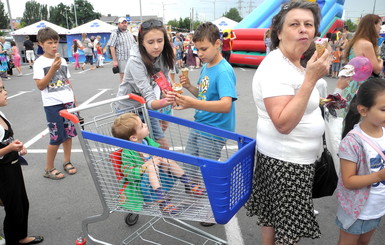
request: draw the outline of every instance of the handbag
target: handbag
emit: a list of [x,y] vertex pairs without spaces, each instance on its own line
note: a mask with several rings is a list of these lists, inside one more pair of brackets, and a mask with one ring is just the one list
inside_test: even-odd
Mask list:
[[338,178],[335,168],[333,158],[326,145],[325,133],[323,136],[323,151],[320,159],[315,162],[315,172],[313,182],[312,195],[313,199],[328,196],[332,196],[337,186]]

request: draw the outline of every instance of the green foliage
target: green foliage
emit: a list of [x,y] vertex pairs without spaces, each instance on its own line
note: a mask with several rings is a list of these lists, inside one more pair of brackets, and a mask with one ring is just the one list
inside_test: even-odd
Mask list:
[[[167,25],[171,25],[173,31],[187,32],[191,32],[190,27],[191,23],[191,19],[186,17],[185,19],[180,18],[179,21],[175,19],[173,20],[168,21]],[[199,21],[195,21],[192,23],[192,27],[194,31],[201,23],[200,21]]]
[[[102,14],[98,12],[94,12],[94,9],[91,3],[90,3],[86,0],[75,0],[76,8],[77,21],[78,25],[82,25],[82,24],[86,23],[95,19],[100,19],[101,15]],[[73,12],[73,5],[71,5],[71,9]]]
[[[74,18],[69,6],[67,6],[62,3],[61,3],[55,7],[50,7],[49,13],[50,11],[50,16],[49,21],[65,28],[67,28],[69,29],[73,27],[73,22]],[[67,18],[68,20],[68,28],[67,25]]]
[[[31,0],[25,3],[25,8],[21,22],[21,27],[35,23],[41,20],[46,20],[51,22],[57,25],[70,29],[74,27],[76,22],[75,20],[74,5],[68,6],[62,3],[59,4],[48,9],[47,5],[41,4],[33,0]],[[75,0],[77,20],[78,26],[88,22],[101,17],[101,13],[97,12],[94,12],[94,9],[91,3],[86,0]],[[0,16],[1,14],[1,5],[0,7]],[[67,24],[67,18],[68,20],[68,27]],[[1,15],[0,20],[1,22]]]
[[228,18],[237,22],[240,22],[242,20],[242,16],[241,18],[239,11],[235,8],[231,8],[228,12],[226,12],[223,16]]
[[348,26],[348,30],[351,32],[355,32],[355,31],[357,27],[357,25],[350,19],[349,19],[345,21],[344,25],[347,25]]
[[9,29],[10,27],[9,22],[10,24],[8,15],[5,11],[3,2],[0,0],[0,29]]
[[48,20],[47,15],[48,17],[47,5],[41,4],[37,2],[34,0],[29,0],[31,1],[27,1],[25,5],[25,8],[21,22],[22,21],[24,22],[28,25],[32,24],[41,20]]

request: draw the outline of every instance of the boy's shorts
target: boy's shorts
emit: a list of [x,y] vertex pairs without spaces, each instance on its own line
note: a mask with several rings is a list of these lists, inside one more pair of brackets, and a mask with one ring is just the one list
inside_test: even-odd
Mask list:
[[64,118],[59,115],[59,111],[65,109],[70,109],[74,107],[74,102],[69,102],[69,103],[50,106],[44,107],[46,115],[47,124],[49,131],[50,136],[50,140],[49,145],[59,145],[68,139],[76,136],[77,135],[74,124],[69,120]]
[[186,146],[185,153],[190,155],[197,156],[208,159],[217,160],[221,157],[221,151],[227,141],[223,138],[208,134],[192,129],[189,134]]
[[344,231],[351,234],[358,235],[364,234],[377,228],[378,227],[381,220],[381,218],[374,219],[370,220],[365,220],[357,219],[348,229],[344,229],[342,223],[336,217],[336,223],[339,228]]
[[332,71],[334,72],[338,72],[340,69],[340,63],[332,63]]
[[86,55],[85,57],[86,59],[84,63],[90,63],[88,64],[93,65],[93,56],[92,55],[90,56],[91,55]]

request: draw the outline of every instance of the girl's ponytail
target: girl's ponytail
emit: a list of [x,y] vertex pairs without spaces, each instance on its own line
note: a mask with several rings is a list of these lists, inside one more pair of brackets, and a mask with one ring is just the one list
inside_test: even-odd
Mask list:
[[342,134],[342,138],[344,138],[350,130],[352,130],[355,124],[357,124],[360,120],[361,115],[359,113],[357,110],[357,104],[358,106],[357,99],[357,95],[355,95],[352,100],[349,107],[349,110],[344,120],[344,126]]

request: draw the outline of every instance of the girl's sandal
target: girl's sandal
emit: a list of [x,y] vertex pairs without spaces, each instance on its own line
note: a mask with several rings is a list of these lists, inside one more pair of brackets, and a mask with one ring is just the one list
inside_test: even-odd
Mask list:
[[[59,180],[65,178],[64,174],[63,177],[58,177],[58,175],[63,174],[55,168],[53,168],[47,171],[48,170],[46,170],[44,175],[42,175],[46,178],[52,179],[55,180]],[[53,172],[56,170],[56,171],[54,174]]]
[[[77,170],[69,160],[68,162],[64,163],[63,162],[63,167],[64,171],[65,171],[70,175],[76,174],[77,172]],[[74,171],[70,172],[71,170],[76,170]]]

